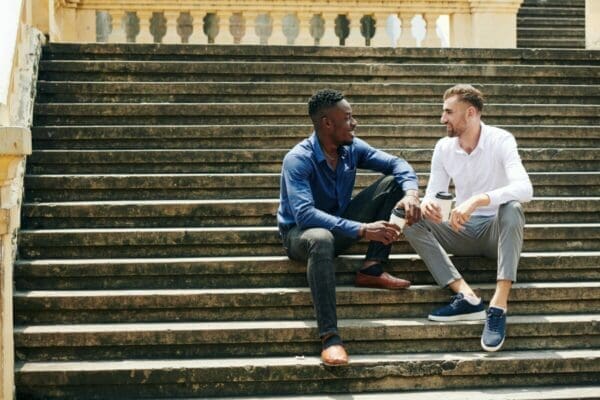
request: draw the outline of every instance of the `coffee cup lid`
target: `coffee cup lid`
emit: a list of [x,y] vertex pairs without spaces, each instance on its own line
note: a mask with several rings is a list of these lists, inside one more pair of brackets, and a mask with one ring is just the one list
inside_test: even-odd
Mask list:
[[405,210],[402,208],[394,208],[392,211],[392,213],[396,216],[400,218],[404,218],[405,216]]
[[451,200],[453,199],[453,195],[451,193],[447,192],[438,192],[435,197],[439,199],[447,200]]

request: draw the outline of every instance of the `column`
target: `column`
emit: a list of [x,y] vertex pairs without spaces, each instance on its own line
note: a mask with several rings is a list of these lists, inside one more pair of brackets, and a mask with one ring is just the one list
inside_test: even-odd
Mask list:
[[216,14],[218,18],[219,22],[219,29],[217,37],[215,39],[215,44],[234,44],[234,39],[230,32],[230,19],[233,13],[230,11],[218,11]]
[[181,43],[181,38],[177,32],[177,19],[179,18],[180,12],[178,11],[165,11],[164,16],[166,20],[166,33],[163,38],[162,43],[166,43],[177,44]]
[[364,47],[366,42],[364,38],[361,33],[361,19],[364,15],[362,13],[350,12],[347,15],[349,22],[349,35],[346,39],[345,46],[353,46]]
[[112,9],[107,11],[111,18],[112,29],[108,41],[111,43],[122,43],[126,42],[126,36],[123,24],[123,18],[126,13],[122,10],[118,10]]
[[383,13],[379,12],[374,14],[374,17],[376,21],[375,30],[375,34],[371,41],[371,47],[387,47],[392,46],[392,41],[388,34],[387,29],[387,20],[391,13]]
[[77,41],[81,42],[92,43],[96,42],[96,19],[95,10],[82,9],[77,11],[75,28],[77,31],[76,33]]
[[437,35],[436,29],[437,27],[437,20],[440,14],[425,13],[423,17],[426,23],[426,30],[425,37],[421,44],[423,48],[424,47],[441,47],[441,42]]
[[14,399],[14,352],[13,329],[13,267],[16,250],[16,235],[20,222],[20,202],[23,184],[24,166],[24,156],[31,153],[31,134],[28,128],[0,127],[0,284],[0,398],[5,399]]
[[450,14],[450,47],[462,48],[466,48],[471,47],[472,42],[471,29],[471,14]]
[[416,41],[411,32],[412,26],[412,19],[414,16],[413,14],[399,13],[398,16],[401,22],[401,32],[398,44],[401,47],[416,47]]
[[600,2],[597,0],[586,0],[585,7],[585,31],[586,49],[591,50],[600,50]]

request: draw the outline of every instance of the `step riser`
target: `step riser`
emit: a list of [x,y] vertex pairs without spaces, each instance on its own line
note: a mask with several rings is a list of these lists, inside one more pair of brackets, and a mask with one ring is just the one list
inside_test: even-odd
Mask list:
[[[262,332],[239,333],[239,342],[227,343],[218,342],[210,343],[199,343],[195,338],[202,336],[204,332],[179,333],[175,338],[164,335],[154,338],[132,335],[136,341],[94,334],[93,342],[80,346],[72,344],[87,340],[69,335],[63,339],[68,342],[62,345],[56,344],[53,336],[42,337],[52,347],[46,347],[37,343],[39,339],[16,335],[16,356],[18,361],[65,361],[88,360],[151,359],[177,359],[237,357],[263,357],[274,356],[291,357],[301,354],[318,354],[322,346],[313,339],[318,337],[317,329],[312,329],[308,338],[295,339],[293,332],[285,331],[280,332],[281,337],[273,337]],[[377,337],[378,331],[374,329],[368,338],[361,339],[358,334],[343,328],[345,345],[350,354],[386,354],[479,351],[482,324],[462,326],[458,329],[429,329],[439,333],[439,338],[424,338],[402,339],[403,332],[392,329],[386,329],[386,338]],[[591,349],[600,346],[600,337],[590,324],[572,324],[582,332],[569,334],[561,333],[554,325],[546,325],[544,332],[531,332],[532,328],[521,332],[518,326],[509,324],[508,339],[502,350],[509,351],[546,349],[564,350],[569,349]],[[270,340],[260,343],[248,343],[244,341],[254,342],[260,336],[269,336]],[[37,344],[28,347],[25,341],[35,340]],[[104,343],[110,343],[109,348]]]

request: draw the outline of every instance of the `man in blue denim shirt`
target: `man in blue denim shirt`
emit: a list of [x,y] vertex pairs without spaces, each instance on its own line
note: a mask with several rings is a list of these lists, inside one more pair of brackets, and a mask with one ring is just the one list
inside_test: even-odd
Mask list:
[[[410,282],[395,277],[383,271],[382,263],[388,259],[392,243],[398,239],[400,232],[399,227],[386,221],[394,207],[405,209],[408,225],[418,221],[420,216],[417,178],[413,169],[406,161],[375,149],[353,135],[358,122],[353,118],[351,106],[338,91],[326,89],[319,91],[309,99],[308,107],[314,130],[311,136],[294,147],[283,159],[278,225],[287,254],[290,258],[307,262],[307,276],[311,291],[320,336],[323,343],[321,358],[326,365],[342,365],[349,361],[337,328],[334,257],[362,238],[370,241],[363,267],[357,272],[355,284],[359,286],[389,289],[400,289],[410,287]],[[382,172],[383,176],[352,199],[352,193],[358,168]]]

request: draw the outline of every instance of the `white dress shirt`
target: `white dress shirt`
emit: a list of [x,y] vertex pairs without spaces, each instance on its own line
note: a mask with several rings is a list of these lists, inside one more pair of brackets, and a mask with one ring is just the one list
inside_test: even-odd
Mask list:
[[433,154],[431,166],[431,173],[425,195],[426,199],[434,198],[436,193],[440,191],[448,191],[450,180],[454,181],[456,201],[455,206],[459,205],[474,195],[487,194],[490,199],[490,204],[475,210],[472,215],[492,216],[496,214],[500,205],[512,200],[516,200],[522,203],[530,201],[533,194],[532,185],[518,153],[516,141],[512,134],[502,129],[481,123],[481,134],[476,148],[469,154],[461,148],[456,137],[444,137],[437,142]]

